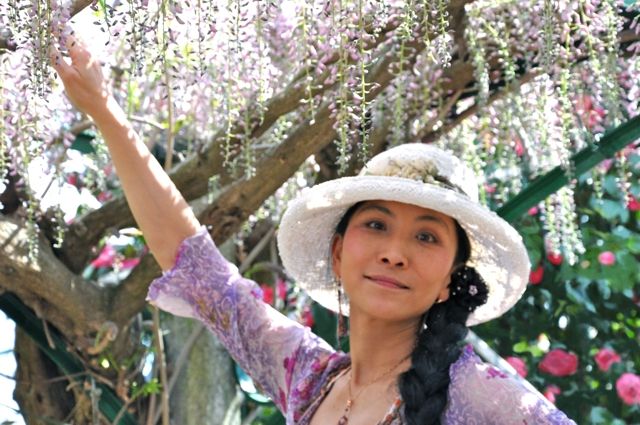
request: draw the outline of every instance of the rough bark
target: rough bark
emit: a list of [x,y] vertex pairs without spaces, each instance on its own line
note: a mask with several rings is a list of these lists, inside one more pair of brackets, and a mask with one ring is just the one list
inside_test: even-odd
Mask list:
[[0,223],[0,287],[14,293],[35,311],[38,316],[46,320],[57,328],[78,347],[85,348],[90,345],[90,341],[82,339],[90,337],[108,320],[109,308],[104,290],[72,273],[55,256],[46,240],[42,236],[37,240],[39,252],[34,262],[28,260],[28,243],[30,237],[23,222],[12,216],[3,216]]
[[64,421],[68,416],[75,404],[73,393],[65,389],[68,383],[66,379],[60,377],[55,364],[43,354],[33,340],[17,326],[14,350],[17,362],[16,379],[16,387],[13,395],[20,407],[26,423],[30,425],[46,425],[52,423],[48,420]]
[[[232,402],[237,392],[234,375],[233,363],[226,350],[215,336],[205,329],[194,344],[186,361],[182,368],[170,396],[171,423],[187,425],[222,425],[225,417],[231,418],[230,424],[240,424],[239,409]],[[162,314],[163,327],[169,332],[165,337],[166,345],[167,363],[175,366],[177,359],[185,348],[185,344],[196,327],[202,325],[192,320]]]

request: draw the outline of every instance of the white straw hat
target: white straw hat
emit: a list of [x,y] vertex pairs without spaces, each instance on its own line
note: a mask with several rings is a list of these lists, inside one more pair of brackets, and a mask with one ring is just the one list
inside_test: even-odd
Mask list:
[[[402,202],[438,211],[455,219],[466,232],[471,244],[471,255],[467,265],[475,268],[489,286],[488,302],[473,311],[467,322],[469,326],[484,322],[500,316],[514,305],[526,290],[530,269],[529,258],[521,237],[513,227],[493,212],[479,203],[476,175],[457,158],[438,148],[423,144],[404,144],[388,150],[372,158],[358,176],[339,178],[303,190],[298,197],[290,202],[281,222],[277,238],[280,255],[286,270],[313,299],[330,310],[338,311],[337,287],[332,275],[330,249],[336,226],[348,208],[358,202],[369,200],[382,200]],[[348,305],[343,304],[341,313],[348,315]]]

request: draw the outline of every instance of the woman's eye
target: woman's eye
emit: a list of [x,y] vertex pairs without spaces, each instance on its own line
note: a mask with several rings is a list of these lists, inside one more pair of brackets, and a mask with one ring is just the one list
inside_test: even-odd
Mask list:
[[365,226],[368,228],[376,230],[384,230],[385,226],[384,227],[384,223],[381,222],[376,220],[372,220],[365,223]]
[[417,239],[422,242],[437,242],[436,238],[431,234],[429,233],[420,233],[417,235]]

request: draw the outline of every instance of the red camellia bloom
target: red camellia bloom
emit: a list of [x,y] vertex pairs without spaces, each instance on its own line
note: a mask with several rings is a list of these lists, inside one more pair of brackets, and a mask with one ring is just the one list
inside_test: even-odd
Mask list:
[[557,266],[561,264],[563,261],[563,256],[559,253],[558,253],[551,252],[547,254],[547,258],[550,263]]
[[530,276],[529,282],[533,285],[538,285],[542,281],[544,274],[544,270],[542,265],[540,264],[536,269],[531,271]]
[[116,253],[115,248],[111,245],[105,245],[97,258],[92,261],[91,265],[96,268],[100,268],[111,267],[115,261]]
[[265,284],[261,284],[260,286],[262,290],[263,294],[263,301],[268,304],[272,305],[274,300],[274,290],[272,286]]
[[528,373],[528,369],[525,362],[520,358],[515,356],[510,356],[505,359],[516,371],[521,377],[526,378],[526,377]]
[[127,258],[122,261],[121,266],[122,269],[132,269],[138,265],[140,261],[140,258]]
[[616,263],[616,257],[614,253],[610,251],[604,251],[598,255],[598,259],[599,263],[605,266],[610,266]]
[[640,211],[640,202],[639,200],[632,196],[631,195],[627,205],[628,210],[632,212],[639,211]]
[[607,348],[601,348],[595,356],[595,360],[597,364],[599,369],[605,372],[608,371],[612,364],[622,361],[620,357],[614,350]]
[[315,322],[314,319],[313,314],[309,306],[305,306],[302,312],[302,321],[304,325],[310,328],[312,328]]
[[554,349],[547,353],[539,364],[539,369],[543,372],[560,377],[572,375],[577,371],[578,363],[578,359],[575,354],[559,349]]
[[632,405],[636,404],[640,405],[640,376],[636,375],[632,373],[624,373],[619,378],[616,383],[616,388],[618,395],[623,402],[628,405]]
[[277,295],[281,300],[286,301],[287,293],[287,286],[286,282],[282,279],[277,279],[276,284],[277,291]]
[[559,387],[555,385],[549,385],[544,389],[543,394],[545,398],[547,398],[550,402],[555,404],[556,398],[555,396],[561,394],[561,391]]

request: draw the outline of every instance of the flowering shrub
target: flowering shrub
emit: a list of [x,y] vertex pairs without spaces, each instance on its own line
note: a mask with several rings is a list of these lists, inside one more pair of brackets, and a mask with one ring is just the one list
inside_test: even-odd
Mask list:
[[620,376],[616,382],[616,389],[619,396],[623,401],[625,403],[629,405],[640,405],[640,376],[630,373],[625,373]]
[[577,257],[573,264],[548,255],[543,226],[536,220],[537,216],[526,214],[516,225],[523,236],[534,268],[530,277],[530,284],[523,298],[509,313],[493,322],[477,326],[475,331],[493,345],[505,357],[518,357],[529,365],[527,378],[550,400],[579,423],[637,423],[640,416],[638,397],[640,362],[640,352],[637,347],[640,333],[640,213],[632,202],[640,196],[640,155],[637,148],[625,150],[626,167],[629,171],[631,201],[625,202],[617,177],[620,165],[612,163],[600,175],[601,193],[590,175],[580,176],[576,184],[576,197],[580,224],[579,229],[586,251]]
[[613,350],[608,348],[601,348],[594,357],[594,359],[600,370],[606,373],[614,363],[618,363],[621,361],[621,357]]
[[505,359],[516,371],[521,377],[526,378],[526,377],[528,373],[528,369],[526,363],[521,358],[514,356],[510,356]]
[[539,369],[543,372],[551,374],[551,375],[560,377],[572,375],[576,373],[578,365],[578,359],[576,355],[572,353],[569,353],[561,349],[554,349],[547,353],[539,364]]

